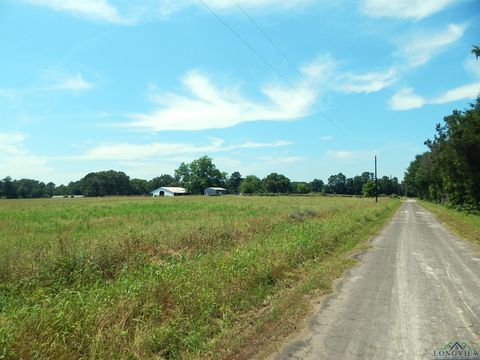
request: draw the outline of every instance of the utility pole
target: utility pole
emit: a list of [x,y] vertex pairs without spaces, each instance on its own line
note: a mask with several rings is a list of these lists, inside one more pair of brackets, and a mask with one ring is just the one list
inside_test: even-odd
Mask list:
[[377,157],[375,154],[375,199],[377,203],[378,201],[378,186],[377,169]]

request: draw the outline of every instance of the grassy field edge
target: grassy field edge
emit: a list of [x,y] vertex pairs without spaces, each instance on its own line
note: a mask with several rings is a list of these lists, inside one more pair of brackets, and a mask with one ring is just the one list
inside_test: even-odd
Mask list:
[[246,313],[233,329],[237,336],[225,336],[214,350],[219,358],[232,360],[249,359],[262,359],[269,358],[280,349],[281,345],[301,327],[303,322],[324,299],[328,295],[333,292],[335,283],[358,262],[353,256],[369,250],[369,241],[380,232],[401,206],[401,202],[390,208],[372,221],[360,228],[347,243],[326,259],[319,261],[310,261],[292,275],[288,283],[282,284],[283,288],[275,294],[271,301],[255,312]]
[[331,291],[335,280],[355,263],[350,255],[365,248],[367,239],[382,227],[401,204],[398,200],[382,199],[377,205],[372,199],[302,198],[226,198],[212,199],[198,198],[156,201],[139,199],[135,200],[97,199],[78,202],[13,202],[0,209],[4,226],[0,230],[4,252],[0,252],[3,266],[0,272],[0,358],[129,359],[226,359],[264,358],[290,333],[309,312],[311,303]]
[[453,231],[465,239],[474,243],[480,246],[480,215],[457,211],[457,210],[448,208],[444,205],[436,204],[424,201],[418,201],[421,205],[434,214],[448,227]]

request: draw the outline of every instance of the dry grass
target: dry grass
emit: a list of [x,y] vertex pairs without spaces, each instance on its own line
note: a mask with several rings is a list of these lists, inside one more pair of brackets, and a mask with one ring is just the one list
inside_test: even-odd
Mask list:
[[279,317],[282,312],[290,314],[285,320],[301,314],[306,305],[297,298],[319,290],[328,291],[333,279],[349,264],[344,255],[368,236],[370,230],[386,220],[399,205],[399,201],[384,199],[378,205],[367,199],[349,199],[314,197],[221,197],[215,198],[190,197],[156,199],[130,198],[0,201],[0,338],[0,358],[62,358],[66,359],[97,358],[147,358],[173,359],[222,358],[244,353],[246,344],[257,334],[277,333],[272,324],[281,324]]

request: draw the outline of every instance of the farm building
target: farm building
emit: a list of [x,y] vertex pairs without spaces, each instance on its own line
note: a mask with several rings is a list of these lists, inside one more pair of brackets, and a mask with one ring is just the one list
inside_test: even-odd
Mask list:
[[217,187],[210,187],[206,189],[205,188],[204,194],[208,196],[223,195],[227,194],[227,190],[223,188]]
[[149,193],[154,197],[169,196],[178,196],[187,195],[188,191],[184,188],[180,187],[161,187]]

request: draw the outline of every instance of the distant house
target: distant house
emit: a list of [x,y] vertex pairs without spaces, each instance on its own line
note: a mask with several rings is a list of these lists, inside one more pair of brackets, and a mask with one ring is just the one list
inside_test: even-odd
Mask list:
[[184,188],[180,187],[161,187],[149,193],[154,197],[169,196],[177,196],[188,195],[188,191]]
[[50,198],[54,199],[67,198],[83,198],[86,196],[82,195],[54,195]]
[[223,188],[217,187],[210,187],[206,189],[205,188],[204,194],[207,196],[214,196],[225,195],[227,192],[227,190]]

